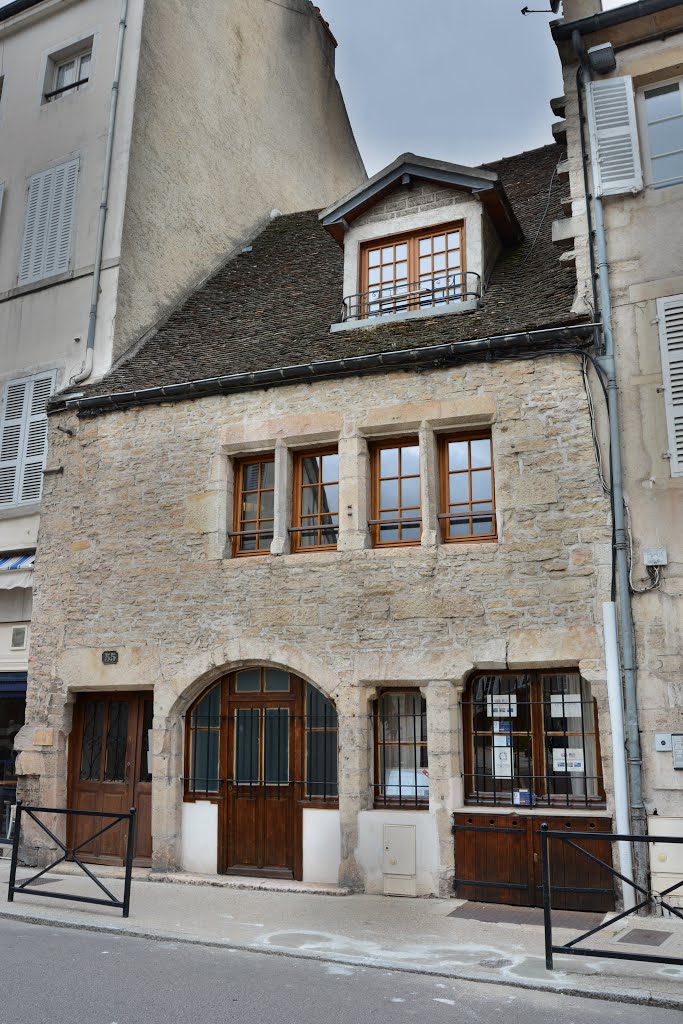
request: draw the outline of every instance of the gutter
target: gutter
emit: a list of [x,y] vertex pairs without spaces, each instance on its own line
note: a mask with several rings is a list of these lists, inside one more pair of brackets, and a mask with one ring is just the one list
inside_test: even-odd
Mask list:
[[639,2],[633,3],[571,22],[559,21],[551,23],[551,31],[553,38],[556,42],[571,41],[573,35],[576,31],[581,35],[589,34],[680,6],[680,0],[639,0]]
[[95,259],[85,357],[82,370],[71,378],[70,384],[78,384],[86,380],[92,373],[94,361],[94,350],[100,292],[100,285],[103,260],[105,230],[108,210],[115,129],[128,9],[128,0],[121,0],[118,40],[110,105],[101,196],[99,210]]
[[567,326],[528,331],[458,342],[356,356],[227,375],[93,397],[76,396],[51,403],[50,413],[69,409],[93,413],[164,402],[171,402],[350,375],[362,375],[389,370],[450,365],[460,360],[478,356],[488,358],[520,354],[543,355],[553,343],[563,344],[562,349],[549,351],[585,354],[581,342],[588,348],[593,342],[597,323],[582,323]]
[[9,4],[0,11],[0,22],[7,20],[13,16],[21,13],[41,3],[45,0],[15,0],[15,2]]

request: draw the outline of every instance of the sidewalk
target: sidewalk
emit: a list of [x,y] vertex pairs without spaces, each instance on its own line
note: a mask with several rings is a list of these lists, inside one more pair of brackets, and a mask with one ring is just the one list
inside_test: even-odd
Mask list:
[[[297,883],[255,882],[255,890],[244,889],[249,881],[154,875],[137,871],[133,881],[130,918],[123,921],[119,911],[27,895],[17,895],[13,904],[5,903],[10,861],[0,858],[0,917],[51,925],[255,951],[354,965],[422,973],[683,1010],[683,967],[556,955],[554,972],[545,970],[543,926],[534,924],[486,923],[449,915],[464,903],[457,900],[391,898],[365,895],[347,895],[333,887],[308,888]],[[683,957],[683,922],[675,919],[631,918],[603,931],[590,945],[627,952]],[[99,894],[91,880],[75,875],[71,864],[37,883],[48,893],[51,888],[81,895]],[[667,934],[660,946],[618,942],[636,928]],[[122,893],[121,872],[97,868],[97,874],[114,893]],[[579,932],[561,928],[554,929],[554,943],[569,941]],[[32,869],[20,868],[17,880],[30,876]]]

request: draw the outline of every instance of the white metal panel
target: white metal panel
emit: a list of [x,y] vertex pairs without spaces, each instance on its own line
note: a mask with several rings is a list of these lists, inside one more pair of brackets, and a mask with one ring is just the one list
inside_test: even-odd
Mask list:
[[412,876],[416,875],[416,825],[403,825],[385,824],[383,832],[384,836],[384,845],[383,868],[385,874]]
[[597,195],[614,195],[639,192],[643,186],[643,180],[638,138],[633,86],[630,75],[593,81],[588,88],[588,109],[594,186]]
[[664,384],[666,414],[671,470],[672,476],[683,476],[683,294],[657,300],[658,321]]

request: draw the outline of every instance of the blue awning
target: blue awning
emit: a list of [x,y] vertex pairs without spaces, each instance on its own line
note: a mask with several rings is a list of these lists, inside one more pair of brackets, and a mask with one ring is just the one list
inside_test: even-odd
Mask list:
[[30,554],[16,554],[6,555],[0,558],[0,571],[6,571],[29,570],[33,569],[35,558],[35,552]]
[[5,698],[10,699],[25,698],[27,685],[27,672],[0,672],[0,699]]

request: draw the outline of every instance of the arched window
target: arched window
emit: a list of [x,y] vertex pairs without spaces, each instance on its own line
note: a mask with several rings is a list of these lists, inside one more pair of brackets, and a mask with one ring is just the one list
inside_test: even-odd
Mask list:
[[479,673],[471,679],[463,702],[465,789],[466,800],[471,803],[531,806],[595,806],[604,802],[596,705],[587,682],[574,670],[547,670],[547,671]]

